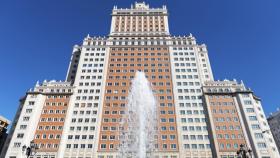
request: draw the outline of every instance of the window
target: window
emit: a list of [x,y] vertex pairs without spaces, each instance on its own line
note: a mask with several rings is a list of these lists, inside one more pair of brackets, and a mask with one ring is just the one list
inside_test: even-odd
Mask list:
[[18,133],[17,136],[17,138],[23,138],[24,134],[22,133]]
[[220,149],[224,149],[224,144],[222,143],[219,144]]
[[101,149],[106,149],[106,144],[101,144]]
[[255,116],[249,116],[249,120],[252,121],[256,121],[257,119],[257,117]]
[[34,105],[36,103],[33,101],[29,101],[29,105]]
[[26,129],[27,125],[20,125],[20,129]]
[[190,149],[190,145],[188,144],[184,144],[184,148],[186,149]]
[[260,139],[264,138],[263,137],[263,134],[261,133],[255,133],[254,136],[255,134],[255,138]]
[[29,117],[23,117],[23,121],[29,121]]
[[257,143],[257,146],[260,148],[266,148],[266,144],[264,143]]
[[197,144],[192,144],[191,147],[192,145],[192,149],[197,149]]
[[247,105],[252,105],[252,101],[248,100],[244,100],[244,104]]
[[246,108],[246,111],[249,113],[253,113],[254,111],[254,109],[252,108]]
[[71,144],[67,144],[66,147],[66,148],[70,149],[68,148],[71,148]]
[[15,142],[14,145],[15,148],[17,148],[21,146],[21,143],[17,142]]
[[226,146],[228,150],[229,149],[231,148],[231,144],[227,144]]
[[167,139],[167,135],[162,135],[162,140],[166,140]]
[[176,144],[171,144],[171,149],[176,149]]

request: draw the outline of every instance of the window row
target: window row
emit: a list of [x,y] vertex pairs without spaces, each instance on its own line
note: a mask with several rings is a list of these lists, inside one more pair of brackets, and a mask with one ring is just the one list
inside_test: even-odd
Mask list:
[[51,144],[47,143],[49,144],[39,143],[41,144],[37,144],[38,148],[45,148],[49,149],[54,148],[56,149],[59,148],[59,144]]
[[75,122],[80,123],[84,123],[82,122],[87,123],[91,123],[89,122],[95,123],[96,122],[96,118],[72,118],[71,121],[73,123],[77,123]]
[[213,106],[231,106],[235,105],[235,102],[210,102],[210,105]]
[[101,90],[99,89],[85,89],[81,90],[83,89],[78,89],[78,93],[80,94],[81,93],[100,93]]
[[158,53],[151,52],[143,53],[138,52],[140,53],[128,52],[120,53],[122,52],[118,53],[111,53],[111,56],[169,56],[169,53],[165,52],[165,53],[158,52]]
[[230,125],[226,126],[228,125],[224,125],[222,126],[216,126],[216,129],[217,131],[222,130],[241,130],[241,127],[238,125],[232,126],[234,125]]
[[182,126],[182,130],[185,131],[198,131],[196,132],[203,131],[207,131],[207,126]]
[[[109,135],[102,135],[101,138],[103,140],[119,140],[119,136],[120,138],[123,136]],[[169,140],[167,139],[171,140],[175,140],[176,139],[176,135],[161,135],[160,138],[162,140]],[[158,139],[158,135],[154,135],[154,139]]]
[[175,56],[180,55],[189,55],[194,56],[194,52],[173,52],[174,57]]
[[[162,75],[155,75],[149,76],[147,75],[145,76],[148,80],[149,78],[152,79],[170,79],[170,75],[164,75],[166,76]],[[116,77],[112,76],[109,76],[108,79],[118,79],[116,80],[124,79],[124,80],[128,79],[132,79],[135,77],[133,76],[114,76]],[[122,72],[126,72],[128,71],[124,69],[123,71],[122,69]],[[144,73],[146,70],[149,71],[147,70],[149,69],[144,69]],[[134,70],[133,71],[134,73]]]
[[[59,144],[47,144],[41,143],[36,145],[40,148],[49,148],[49,149],[53,148],[57,149],[59,146]],[[15,142],[13,146],[13,147],[17,148],[21,147],[21,143],[19,142]]]
[[[107,82],[107,86],[127,86],[129,85],[125,82],[119,83],[121,82],[117,82],[111,83],[113,82]],[[171,86],[171,83],[169,82],[152,82],[152,85],[155,86]],[[130,82],[129,86],[131,84]]]
[[44,109],[42,113],[45,114],[65,114],[66,112],[66,110],[58,110],[48,109],[50,110],[46,109],[45,110]]
[[84,58],[84,62],[88,62],[88,61],[92,62],[95,61],[96,62],[101,61],[101,62],[105,60],[104,58]]
[[[116,72],[117,73],[121,73],[119,72],[126,73],[128,72],[133,73],[139,71],[143,71],[140,69],[136,70],[138,69],[109,69],[109,72],[112,73]],[[157,72],[161,73],[166,72],[170,72],[170,70],[168,69],[156,69],[158,70],[154,69],[149,69],[151,70],[147,69],[142,70],[145,72],[153,72],[153,73]],[[153,79],[158,78],[155,76],[156,75],[150,77],[152,78]],[[148,76],[146,75],[147,78],[151,78]],[[162,75],[158,75],[161,76],[162,79],[163,77]]]
[[35,137],[35,139],[60,139],[61,137],[61,135],[59,134],[36,134]]
[[[106,102],[105,107],[125,107],[126,106],[125,103],[119,103],[121,104],[115,103],[107,103]],[[159,106],[162,107],[173,107],[173,103],[159,103]]]
[[101,82],[79,82],[79,86],[101,86]]
[[40,122],[64,122],[65,118],[42,118],[41,117]]
[[237,111],[234,109],[214,109],[213,108],[212,113],[217,114],[215,113],[220,114],[235,114]]
[[63,128],[63,126],[47,126],[49,125],[43,126],[39,125],[37,129],[40,130],[62,130]]
[[178,99],[181,100],[193,100],[202,99],[202,96],[178,96]]
[[[160,25],[162,27],[163,28],[159,29],[159,25],[157,25],[155,25],[155,29],[152,28],[148,29],[147,25],[144,25],[143,28],[141,24],[138,24],[138,28],[136,30],[136,25],[133,25],[133,29],[132,30],[133,32],[138,31],[146,31],[144,32],[151,31],[161,31],[161,32],[165,31],[164,27],[163,29],[164,25]],[[115,30],[117,32],[121,32],[119,31],[123,32],[127,32],[131,31],[130,26],[131,25],[127,25],[127,29],[126,30],[124,25],[120,28],[122,29],[118,29],[118,25],[114,26],[116,27]],[[124,42],[126,46],[127,43],[128,42]],[[114,44],[116,42],[113,42],[113,46]]]
[[209,99],[213,99],[226,98],[231,98],[234,96],[228,95],[209,95]]
[[73,127],[75,126],[70,126],[69,130],[72,131],[76,131],[74,130],[79,131],[95,131],[96,127],[95,129],[95,126],[85,126],[81,127],[83,126],[79,126]]
[[193,123],[196,122],[194,123],[206,122],[206,119],[204,118],[181,118],[181,122],[184,123],[188,122],[189,123]]
[[76,100],[99,100],[100,96],[76,96]]
[[45,106],[66,106],[69,104],[66,102],[47,102],[46,101]]
[[186,58],[181,57],[179,58],[175,57],[174,60],[175,61],[195,61],[195,58],[191,57],[193,58],[185,57]]
[[94,108],[98,107],[99,104],[97,103],[75,103],[74,107],[77,108],[87,108],[96,107]]
[[175,72],[197,72],[197,69],[175,69]]
[[102,79],[98,76],[96,76],[96,73],[102,73],[103,71],[103,69],[82,69],[82,73],[95,73],[95,76],[96,77],[92,76],[93,79],[97,79],[99,78]]
[[179,106],[182,107],[201,107],[204,105],[201,103],[179,103]]
[[83,69],[85,67],[103,67],[105,65],[103,64],[84,64],[82,65]]
[[79,112],[75,110],[74,112],[73,110],[73,115],[78,115],[76,114],[84,115],[84,114],[88,115],[93,114],[91,115],[96,115],[97,113],[97,111],[96,110],[90,111],[91,110],[83,111],[84,110],[79,111]]
[[173,50],[193,50],[193,47],[173,47]]
[[[167,50],[167,47],[143,47],[145,48],[141,47],[134,47],[130,48],[124,47],[126,48],[111,48],[112,51],[136,51],[134,50],[141,51],[145,51],[152,50],[150,51],[159,50]],[[122,38],[121,38],[118,40],[122,40]],[[138,38],[139,40],[142,38]],[[125,39],[128,40],[128,39],[129,38]],[[132,39],[134,40],[133,37]]]
[[210,144],[184,144],[184,149],[211,149]]
[[83,148],[81,149],[85,148],[89,148],[89,149],[93,148],[93,144],[80,144],[80,147],[79,144],[66,144],[66,148],[68,149],[73,148],[77,149],[78,148]]
[[[113,100],[126,100],[127,98],[127,96],[106,96],[105,99],[106,101]],[[171,100],[174,98],[171,96],[158,96],[156,97],[160,100]]]
[[[170,145],[166,144],[162,144],[161,148],[162,147],[164,149],[177,149],[177,145],[175,144],[168,144]],[[101,144],[100,147],[102,149],[109,149],[107,148],[111,149],[115,149],[117,147],[114,147],[114,144],[109,144],[107,147],[107,144]],[[160,147],[158,146],[160,145],[156,144],[154,146],[156,149]]]
[[219,143],[219,148],[222,149],[233,149],[237,150],[239,148],[239,144],[235,143],[233,144],[229,143],[223,144],[225,143]]
[[[86,48],[86,51],[105,51],[105,48]],[[97,43],[99,46],[101,42],[102,41],[96,42],[98,41],[93,41],[93,45],[95,45]],[[91,55],[97,54],[95,55],[98,56],[101,54],[97,52],[93,53],[91,53]],[[105,53],[101,53],[102,56],[105,56]],[[84,54],[87,56],[89,55],[89,53]]]
[[239,122],[239,121],[238,117],[215,117],[214,120],[216,122],[230,122],[234,121],[235,122]]
[[[110,67],[132,67],[136,66],[141,67],[141,66],[148,67],[150,65],[152,67],[159,66],[157,67],[162,67],[166,66],[164,67],[169,67],[169,64],[165,63],[167,64],[160,64],[162,63],[156,64],[150,64],[146,63],[142,64],[141,63],[137,64],[132,63],[130,64],[109,64]],[[152,69],[149,71],[153,72],[156,72],[156,69]],[[164,71],[168,72],[169,72],[169,69],[165,69]],[[162,71],[161,72],[163,71],[162,69],[158,69],[158,71]]]
[[176,79],[197,79],[200,77],[197,75],[176,75]]
[[204,110],[180,110],[180,114],[183,115],[187,115],[185,114],[189,115],[193,115],[192,114],[196,115],[201,114],[203,115],[205,113]]
[[81,80],[86,79],[102,79],[102,76],[80,76],[80,78]]
[[[233,91],[229,88],[210,88],[206,90],[208,91],[206,92],[212,92],[216,93],[221,92],[229,92]],[[241,91],[239,90],[237,89],[237,91]]]
[[207,135],[183,135],[183,139],[186,140],[209,140],[209,136]]
[[[62,95],[48,95],[47,98],[50,99],[54,99],[61,98],[59,99],[64,98],[69,98],[69,95],[64,96]],[[72,92],[72,90],[70,89],[68,89],[68,92]],[[54,89],[52,89],[51,92],[54,92]],[[56,91],[59,92],[60,92],[58,88]],[[65,92],[67,91],[63,91],[64,90],[66,89],[62,89],[63,90],[61,91]]]
[[186,66],[187,67],[191,67],[191,66],[195,67],[198,65],[195,63],[175,63],[175,65],[174,63],[175,67],[181,67]]
[[[128,61],[132,62],[136,62],[149,61],[153,62],[158,61],[169,61],[169,58],[142,58],[144,59],[140,58],[111,58],[110,61],[113,62],[130,62]],[[168,65],[168,63],[164,64],[160,64],[163,65],[158,67],[160,67]],[[155,64],[151,64],[152,68],[153,67],[157,66]],[[148,65],[147,62],[146,65]]]
[[242,139],[245,137],[241,134],[236,134],[238,135],[234,134],[229,135],[231,134],[217,134],[217,139]]
[[178,89],[177,92],[180,93],[201,93],[201,89]]
[[95,138],[94,135],[68,135],[68,140],[76,139],[75,140],[81,139],[85,140],[86,139],[94,139]]
[[[72,91],[72,89],[50,89],[50,93],[51,92],[61,93],[59,92],[64,93],[66,92],[71,93]],[[54,98],[67,98],[70,96],[51,96]],[[40,90],[39,89],[39,91],[40,91]]]

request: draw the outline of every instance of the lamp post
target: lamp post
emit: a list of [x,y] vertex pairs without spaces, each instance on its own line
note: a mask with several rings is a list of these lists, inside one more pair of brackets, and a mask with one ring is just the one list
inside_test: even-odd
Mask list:
[[245,144],[241,144],[240,147],[240,149],[236,152],[238,157],[239,158],[252,158],[252,150],[244,145]]
[[24,155],[28,156],[26,157],[29,158],[30,156],[34,156],[35,155],[37,150],[39,149],[35,143],[34,144],[34,140],[31,141],[29,146],[24,145],[22,148],[22,152],[26,154]]

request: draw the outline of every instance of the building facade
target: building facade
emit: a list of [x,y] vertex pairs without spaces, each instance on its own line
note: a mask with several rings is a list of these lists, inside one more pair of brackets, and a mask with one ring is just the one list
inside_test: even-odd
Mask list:
[[280,147],[280,112],[278,108],[278,111],[274,113],[271,114],[267,119],[269,125],[271,129],[271,131],[275,141],[279,151]]
[[[206,112],[206,106],[204,102],[202,86],[206,83],[214,80],[208,56],[206,45],[197,43],[195,38],[191,34],[187,36],[171,36],[169,31],[168,14],[166,6],[159,8],[151,8],[144,3],[136,3],[129,8],[113,8],[110,33],[108,37],[86,37],[81,45],[74,46],[65,82],[46,82],[42,85],[37,84],[34,91],[28,92],[21,104],[15,119],[14,127],[10,134],[9,145],[5,146],[8,152],[2,153],[2,157],[20,157],[22,145],[33,139],[40,148],[36,157],[83,158],[118,158],[119,136],[120,121],[124,112],[130,87],[131,80],[137,71],[145,72],[146,76],[150,83],[158,104],[158,127],[155,157],[162,158],[206,158],[215,157],[214,145]],[[237,144],[248,143],[251,139],[244,136]],[[55,89],[51,92],[39,91],[45,83],[48,90]],[[239,121],[236,126],[245,126],[245,122]],[[28,113],[26,107],[33,107],[32,112]],[[21,129],[23,120],[25,123],[25,129]],[[237,114],[238,120],[242,120],[241,115]],[[245,131],[240,131],[241,135],[246,135]],[[54,96],[63,96],[63,98],[54,98]],[[62,106],[51,106],[62,103]],[[68,91],[62,92],[67,87]],[[56,114],[57,110],[62,113]],[[236,150],[232,149],[231,154]],[[28,121],[32,120],[32,124]]]
[[213,145],[213,154],[216,157],[234,157],[241,144],[243,144],[250,148],[254,157],[280,157],[275,143],[263,110],[261,104],[261,100],[253,94],[251,90],[245,87],[245,85],[236,81],[230,81],[226,80],[224,81],[206,81],[203,87],[204,99],[205,104],[204,105],[207,112],[207,117],[210,133],[211,131],[211,142]]
[[36,155],[38,158],[44,155],[48,155],[50,157],[57,157],[57,153],[58,151],[63,129],[65,128],[64,124],[66,115],[68,108],[70,97],[73,93],[73,89],[70,82],[45,81],[41,84],[37,83],[34,88],[29,90],[26,94],[20,101],[20,105],[17,112],[10,130],[8,137],[1,153],[1,157],[16,158],[24,157],[24,153],[22,151],[22,146],[28,146],[32,140],[36,143],[39,148]]

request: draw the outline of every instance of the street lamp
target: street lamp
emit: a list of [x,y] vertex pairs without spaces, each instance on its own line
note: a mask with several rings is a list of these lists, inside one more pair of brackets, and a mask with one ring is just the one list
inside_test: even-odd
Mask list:
[[239,158],[252,158],[252,151],[249,147],[248,149],[244,144],[241,144],[240,147],[240,149],[236,152]]
[[29,156],[33,156],[37,153],[36,152],[39,148],[38,147],[34,142],[34,141],[33,139],[30,143],[30,146],[27,146],[25,144],[22,148],[22,149],[23,154],[25,151],[25,155],[28,157],[26,158],[29,158]]

